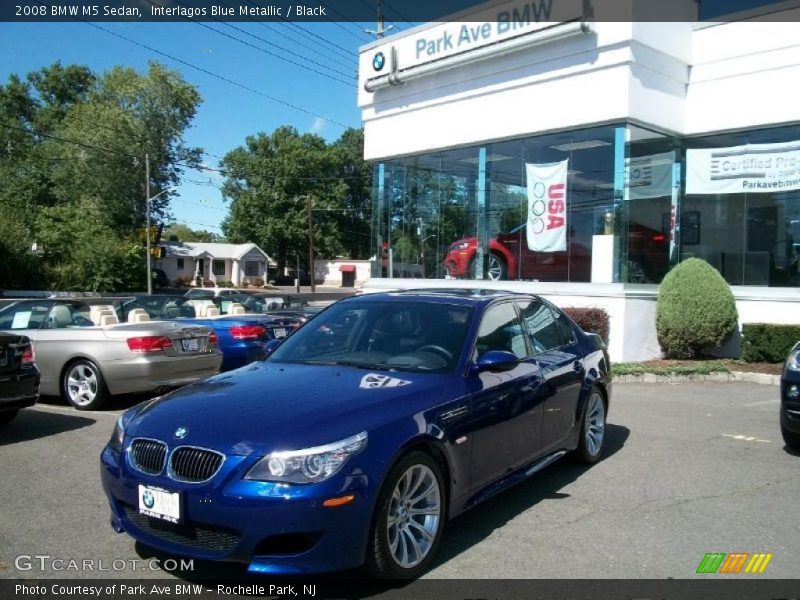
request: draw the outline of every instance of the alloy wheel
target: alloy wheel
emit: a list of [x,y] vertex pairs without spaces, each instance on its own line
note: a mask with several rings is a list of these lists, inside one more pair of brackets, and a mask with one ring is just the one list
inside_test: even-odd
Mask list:
[[502,279],[503,271],[503,265],[501,261],[495,255],[491,254],[489,255],[487,273],[490,280],[497,281]]
[[409,467],[399,479],[393,491],[388,509],[387,528],[389,549],[395,562],[403,568],[410,569],[421,563],[430,552],[439,530],[442,509],[440,487],[436,476],[429,466],[416,464]]
[[78,406],[86,406],[91,404],[96,398],[98,391],[98,379],[94,369],[85,363],[78,363],[71,368],[67,377],[66,384],[66,390],[71,401]]
[[600,392],[594,391],[591,395],[588,402],[587,407],[584,426],[586,447],[588,451],[592,456],[596,456],[601,451],[604,436],[605,426],[605,406]]

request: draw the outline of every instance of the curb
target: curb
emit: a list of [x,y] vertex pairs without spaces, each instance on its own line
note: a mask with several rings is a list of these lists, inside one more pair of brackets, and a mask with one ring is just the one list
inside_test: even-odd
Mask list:
[[665,375],[649,373],[613,376],[613,383],[667,383],[674,384],[688,382],[746,382],[764,385],[780,385],[780,376],[770,374],[734,371],[732,372],[721,372],[706,374],[669,374]]

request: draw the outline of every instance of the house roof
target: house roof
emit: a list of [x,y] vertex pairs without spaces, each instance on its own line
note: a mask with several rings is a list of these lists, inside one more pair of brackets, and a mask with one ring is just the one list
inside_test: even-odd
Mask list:
[[166,257],[177,257],[229,259],[240,259],[246,255],[252,253],[256,253],[261,255],[270,263],[274,264],[274,261],[262,250],[254,243],[239,244],[184,242],[167,241],[163,243],[166,249]]

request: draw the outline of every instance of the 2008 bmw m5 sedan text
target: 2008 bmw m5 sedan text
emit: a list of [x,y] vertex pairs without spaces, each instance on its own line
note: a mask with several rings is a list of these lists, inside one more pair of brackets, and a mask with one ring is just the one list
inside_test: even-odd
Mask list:
[[111,525],[149,546],[182,556],[248,563],[251,572],[290,574],[339,570],[365,564],[374,575],[395,578],[416,577],[430,564],[447,520],[568,454],[591,464],[602,454],[606,417],[611,390],[608,357],[601,338],[582,332],[568,317],[542,299],[527,295],[475,290],[430,290],[367,295],[344,300],[328,308],[278,346],[268,359],[200,382],[133,408],[121,416],[101,457],[103,485],[111,507]]

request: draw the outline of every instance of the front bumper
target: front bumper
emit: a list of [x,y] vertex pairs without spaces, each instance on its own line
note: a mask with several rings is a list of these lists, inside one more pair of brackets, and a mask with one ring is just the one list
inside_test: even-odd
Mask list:
[[[167,553],[202,560],[215,560],[247,563],[251,572],[288,575],[337,571],[355,567],[363,563],[366,542],[371,518],[374,478],[365,475],[347,476],[340,474],[321,484],[284,486],[268,483],[242,480],[243,476],[256,460],[249,457],[228,455],[220,471],[209,482],[196,484],[178,482],[163,476],[148,476],[132,469],[125,455],[106,448],[101,455],[101,480],[111,508],[111,526],[119,532],[124,531],[142,543]],[[177,526],[138,514],[138,484],[157,486],[181,494],[182,524]],[[356,499],[349,504],[333,508],[322,507],[323,500],[353,494]]]
[[[800,435],[800,372],[792,371],[785,369],[781,379],[781,393],[780,422],[783,429],[790,432]],[[793,387],[797,390],[793,393]]]
[[173,357],[164,355],[152,356],[138,356],[121,361],[106,362],[102,364],[103,375],[112,394],[147,392],[160,388],[178,387],[218,374],[222,361],[222,353],[216,350],[205,354],[199,354]]
[[461,278],[470,276],[469,269],[469,264],[474,252],[473,248],[453,251],[448,252],[444,260],[444,266],[448,273],[452,277]]

